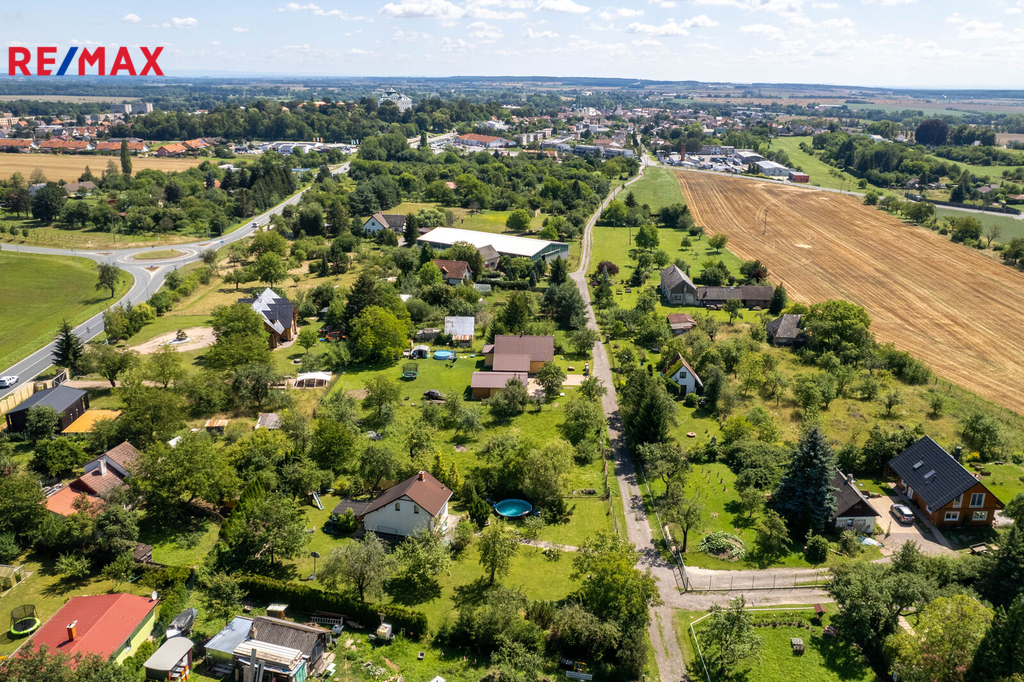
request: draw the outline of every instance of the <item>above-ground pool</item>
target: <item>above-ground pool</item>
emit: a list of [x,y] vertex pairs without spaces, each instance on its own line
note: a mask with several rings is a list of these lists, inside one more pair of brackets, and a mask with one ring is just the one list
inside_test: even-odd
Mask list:
[[503,517],[514,518],[525,516],[533,510],[532,505],[526,501],[518,499],[506,499],[494,505],[495,512]]
[[434,352],[433,357],[434,359],[443,360],[450,360],[454,355],[453,351],[440,350]]

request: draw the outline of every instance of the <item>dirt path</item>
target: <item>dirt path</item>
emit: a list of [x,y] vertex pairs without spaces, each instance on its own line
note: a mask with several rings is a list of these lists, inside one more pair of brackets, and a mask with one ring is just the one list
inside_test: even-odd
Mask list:
[[[926,363],[940,376],[1013,411],[1024,414],[1024,366],[1019,361],[1024,355],[1024,274],[928,230],[906,224],[883,211],[862,205],[856,198],[825,192],[815,192],[718,175],[679,171],[676,176],[697,222],[709,232],[729,235],[729,249],[743,259],[760,259],[794,299],[808,304],[828,299],[845,299],[864,307],[872,318],[871,330],[879,342],[891,342]],[[764,235],[764,209],[768,210],[767,231]]]
[[[213,345],[216,340],[212,327],[195,327],[182,330],[190,340],[182,343],[171,344],[174,349],[181,352],[196,350]],[[171,331],[160,335],[133,348],[137,352],[143,355],[157,352],[162,346],[175,339],[178,331]]]

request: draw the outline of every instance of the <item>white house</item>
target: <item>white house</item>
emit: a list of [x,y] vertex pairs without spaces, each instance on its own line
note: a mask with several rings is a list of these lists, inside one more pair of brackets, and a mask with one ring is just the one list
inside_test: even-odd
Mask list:
[[364,232],[368,234],[375,234],[383,230],[388,229],[400,234],[404,232],[406,220],[405,215],[376,213],[372,216],[364,223],[363,228]]
[[123,479],[131,475],[131,470],[139,456],[139,451],[126,441],[83,465],[84,473],[88,474],[94,470],[101,469],[105,474],[108,469],[113,471]]
[[403,112],[409,109],[413,106],[411,98],[408,97],[400,93],[393,89],[388,89],[378,100],[378,106],[384,104],[385,101],[391,101],[397,106],[400,112]]
[[342,500],[333,511],[342,516],[350,507],[357,517],[361,518],[364,530],[381,534],[405,537],[411,536],[420,529],[441,528],[445,533],[448,529],[448,503],[453,493],[429,473],[422,471],[412,477],[390,488],[369,503],[346,500]]
[[674,383],[683,388],[684,395],[695,392],[700,393],[703,389],[703,384],[700,378],[681,355],[678,355],[677,360],[669,369],[666,374]]

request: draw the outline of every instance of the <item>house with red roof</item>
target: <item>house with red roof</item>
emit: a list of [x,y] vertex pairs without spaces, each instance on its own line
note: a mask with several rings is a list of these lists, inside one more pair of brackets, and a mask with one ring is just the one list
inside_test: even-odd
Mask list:
[[173,157],[180,156],[189,151],[185,145],[180,143],[171,143],[173,144],[164,145],[158,148],[155,153],[157,157]]
[[97,514],[102,508],[108,495],[113,491],[126,485],[125,479],[131,475],[131,469],[139,456],[139,452],[126,441],[85,464],[83,475],[66,486],[55,491],[46,498],[45,503],[49,512],[62,516],[69,516],[80,510],[83,502],[87,502],[91,514]]
[[445,533],[448,529],[448,504],[453,492],[428,472],[421,471],[410,478],[391,487],[369,502],[344,499],[333,510],[334,514],[344,515],[349,508],[361,522],[364,530],[387,536],[409,537],[422,529],[441,528]]
[[34,634],[29,642],[29,650],[35,650],[45,645],[52,654],[58,652],[69,656],[93,654],[120,663],[133,654],[152,632],[155,621],[158,600],[129,594],[119,593],[101,595],[72,597]]

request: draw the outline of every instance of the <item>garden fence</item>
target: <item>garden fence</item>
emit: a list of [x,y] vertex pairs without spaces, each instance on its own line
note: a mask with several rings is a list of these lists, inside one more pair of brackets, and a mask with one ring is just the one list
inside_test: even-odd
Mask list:
[[781,574],[776,572],[752,571],[716,571],[688,582],[692,589],[703,591],[738,591],[788,589],[817,589],[825,586],[829,580],[823,572],[816,571],[812,574],[804,573]]

